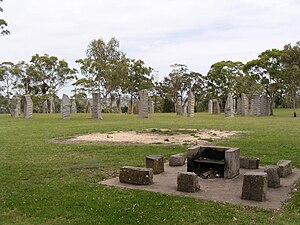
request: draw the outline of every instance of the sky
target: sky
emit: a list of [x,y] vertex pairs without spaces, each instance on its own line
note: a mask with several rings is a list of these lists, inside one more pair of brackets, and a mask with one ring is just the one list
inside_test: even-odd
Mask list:
[[29,62],[32,55],[39,54],[49,54],[65,60],[73,67],[78,68],[74,60],[84,58],[88,44],[93,40],[101,38],[106,42],[113,37],[120,41],[120,48],[129,58],[140,59],[157,72],[157,79],[161,79],[172,71],[170,65],[177,63],[187,65],[190,70],[206,75],[212,64],[224,60],[247,62],[258,57],[261,52],[273,48],[282,49],[284,45],[289,43],[294,44],[300,40],[300,0],[294,0],[139,0],[28,0],[24,1],[16,0],[3,0],[0,5],[3,9],[3,13],[0,12],[0,18],[6,19],[11,35],[0,37],[0,63],[6,61],[17,62],[22,60]]

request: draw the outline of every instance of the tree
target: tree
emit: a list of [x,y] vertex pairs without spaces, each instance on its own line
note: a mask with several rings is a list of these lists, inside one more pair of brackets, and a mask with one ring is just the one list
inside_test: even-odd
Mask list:
[[212,95],[211,97],[219,98],[221,100],[221,104],[222,108],[224,108],[227,96],[229,93],[233,93],[237,96],[241,93],[237,93],[237,86],[239,78],[243,77],[244,76],[243,71],[243,66],[244,66],[242,62],[222,61],[221,61],[212,65],[206,77],[207,86],[208,92]]
[[67,62],[63,60],[59,60],[56,56],[50,56],[46,54],[42,56],[37,54],[31,57],[30,66],[28,71],[34,79],[33,82],[35,82],[39,89],[42,94],[47,94],[54,95],[70,81],[76,77],[75,73],[76,75],[77,70],[69,67]]
[[0,88],[0,92],[2,92],[4,97],[8,100],[9,100],[11,95],[13,95],[13,94],[12,90],[15,82],[16,77],[15,76],[14,77],[12,72],[14,65],[12,62],[4,62],[0,64],[0,81],[1,83]]
[[256,81],[261,84],[264,89],[266,93],[270,98],[270,106],[269,104],[270,111],[270,115],[273,115],[273,106],[275,99],[277,93],[280,88],[282,88],[282,81],[281,77],[282,73],[283,65],[281,61],[282,50],[273,49],[271,50],[267,50],[260,54],[257,59],[251,61],[246,64],[243,70],[248,73],[255,78]]
[[297,92],[299,91],[300,87],[300,42],[297,42],[294,47],[290,44],[285,45],[283,51],[282,57],[283,69],[282,77],[286,92],[291,95],[293,103],[293,107],[294,117],[297,117],[296,108],[296,100]]
[[[10,34],[10,32],[6,29],[7,25],[6,21],[0,18],[0,35],[2,35],[2,36]],[[0,6],[0,12],[3,12],[3,10]],[[3,1],[1,0],[0,0],[1,2]]]

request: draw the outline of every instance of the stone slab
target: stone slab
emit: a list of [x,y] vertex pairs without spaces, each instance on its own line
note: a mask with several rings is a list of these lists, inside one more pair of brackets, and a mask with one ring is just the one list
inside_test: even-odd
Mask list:
[[121,168],[119,176],[119,179],[121,183],[125,183],[139,185],[149,185],[153,183],[153,171],[151,168],[135,167],[125,166]]
[[278,168],[279,176],[282,177],[286,177],[291,174],[292,174],[292,161],[290,160],[279,160],[277,164]]
[[268,177],[268,187],[273,188],[279,188],[280,186],[280,178],[279,174],[278,167],[273,165],[268,165],[270,166],[266,166],[265,170],[263,171],[267,173]]
[[169,161],[169,166],[183,166],[185,163],[186,158],[184,153],[177,153],[179,154],[171,155]]
[[244,174],[243,181],[242,193],[241,198],[246,200],[250,200],[262,202],[266,201],[267,189],[268,182],[267,177],[267,173],[263,172],[249,172]]
[[196,191],[200,190],[200,186],[198,182],[198,175],[193,172],[178,172],[177,179],[177,191],[195,193],[193,192],[198,192]]
[[159,174],[163,172],[164,172],[164,157],[160,155],[150,155],[146,157],[146,166],[147,168],[151,168],[153,169],[153,173],[155,174]]
[[247,157],[241,156],[240,159],[240,168],[251,169],[258,169],[259,167],[259,158],[253,157]]

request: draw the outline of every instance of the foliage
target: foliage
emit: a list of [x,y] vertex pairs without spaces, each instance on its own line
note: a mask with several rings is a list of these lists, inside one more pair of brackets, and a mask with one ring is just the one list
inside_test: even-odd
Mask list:
[[3,96],[9,100],[11,95],[13,94],[12,90],[15,82],[15,77],[11,75],[14,65],[12,62],[4,62],[0,64],[0,92]]
[[[10,32],[6,29],[7,25],[6,21],[0,18],[0,36],[2,36],[10,34]],[[3,10],[0,6],[0,12],[3,12]],[[1,2],[3,1],[1,0],[0,0]]]
[[260,54],[257,59],[250,61],[245,65],[244,70],[256,79],[257,82],[261,84],[264,88],[265,92],[270,98],[270,114],[273,115],[273,104],[275,100],[276,95],[279,89],[282,88],[282,70],[283,66],[280,59],[282,52],[281,50],[273,49],[271,50],[267,50]]
[[296,111],[296,100],[297,92],[299,91],[300,87],[300,42],[296,42],[295,46],[291,46],[291,44],[285,45],[284,48],[282,56],[282,61],[284,65],[284,67],[282,75],[283,82],[285,86],[285,90],[287,94],[289,94],[292,98],[293,103],[294,117],[296,117],[297,116]]
[[158,129],[168,128],[177,130],[181,128],[233,130],[246,131],[236,138],[228,139],[212,144],[216,145],[237,147],[241,148],[241,155],[260,157],[260,165],[274,165],[280,159],[291,159],[296,168],[300,168],[299,135],[300,123],[295,123],[295,119],[289,116],[289,111],[275,109],[276,115],[272,117],[235,117],[229,120],[225,120],[223,115],[212,116],[207,113],[196,113],[194,118],[178,117],[173,114],[153,114],[146,120],[135,116],[114,114],[106,115],[106,120],[100,121],[91,120],[88,114],[72,115],[72,119],[67,121],[61,120],[60,115],[48,115],[34,114],[31,120],[19,119],[13,119],[8,115],[0,115],[0,172],[0,212],[1,224],[158,224],[274,224],[299,224],[300,202],[299,182],[289,201],[280,211],[265,210],[255,207],[249,207],[172,195],[166,195],[152,192],[124,189],[100,185],[99,181],[108,178],[117,176],[120,167],[125,165],[132,166],[144,166],[145,155],[164,155],[167,160],[173,154],[186,151],[186,147],[178,146],[121,145],[89,144],[60,144],[53,142],[53,139],[60,138],[64,139],[68,137],[83,134],[121,130],[140,130],[149,129],[154,127]]

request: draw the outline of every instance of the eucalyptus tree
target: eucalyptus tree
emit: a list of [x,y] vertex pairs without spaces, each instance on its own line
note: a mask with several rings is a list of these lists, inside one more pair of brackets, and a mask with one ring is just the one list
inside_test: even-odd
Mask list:
[[228,93],[232,93],[236,95],[238,95],[241,93],[237,93],[237,87],[239,79],[240,78],[244,76],[243,71],[243,66],[244,66],[242,62],[224,61],[219,61],[221,62],[214,63],[211,67],[206,77],[207,86],[207,90],[211,98],[212,97],[217,98],[221,100],[221,104],[222,108],[224,107]]
[[293,105],[294,117],[297,117],[296,108],[296,101],[297,93],[300,89],[300,42],[298,42],[293,46],[290,44],[285,45],[284,47],[282,56],[283,70],[282,76],[283,82],[285,86],[285,91],[292,97]]
[[2,62],[0,65],[0,91],[4,97],[8,100],[10,99],[11,95],[13,95],[13,88],[16,81],[16,77],[14,76],[12,70],[13,72],[14,64],[11,62]]
[[[6,21],[5,20],[0,18],[0,35],[2,36],[10,34],[10,32],[6,29],[7,25]],[[3,10],[0,6],[0,12],[3,12]],[[3,1],[1,0],[0,0],[1,2]]]
[[269,96],[270,100],[270,106],[269,104],[270,111],[270,115],[273,115],[273,106],[275,99],[278,90],[282,88],[282,73],[283,65],[281,61],[282,50],[273,49],[271,50],[267,50],[261,53],[258,57],[258,59],[253,60],[247,63],[244,68],[244,71],[254,78],[257,82],[261,84],[264,89],[265,93]]

